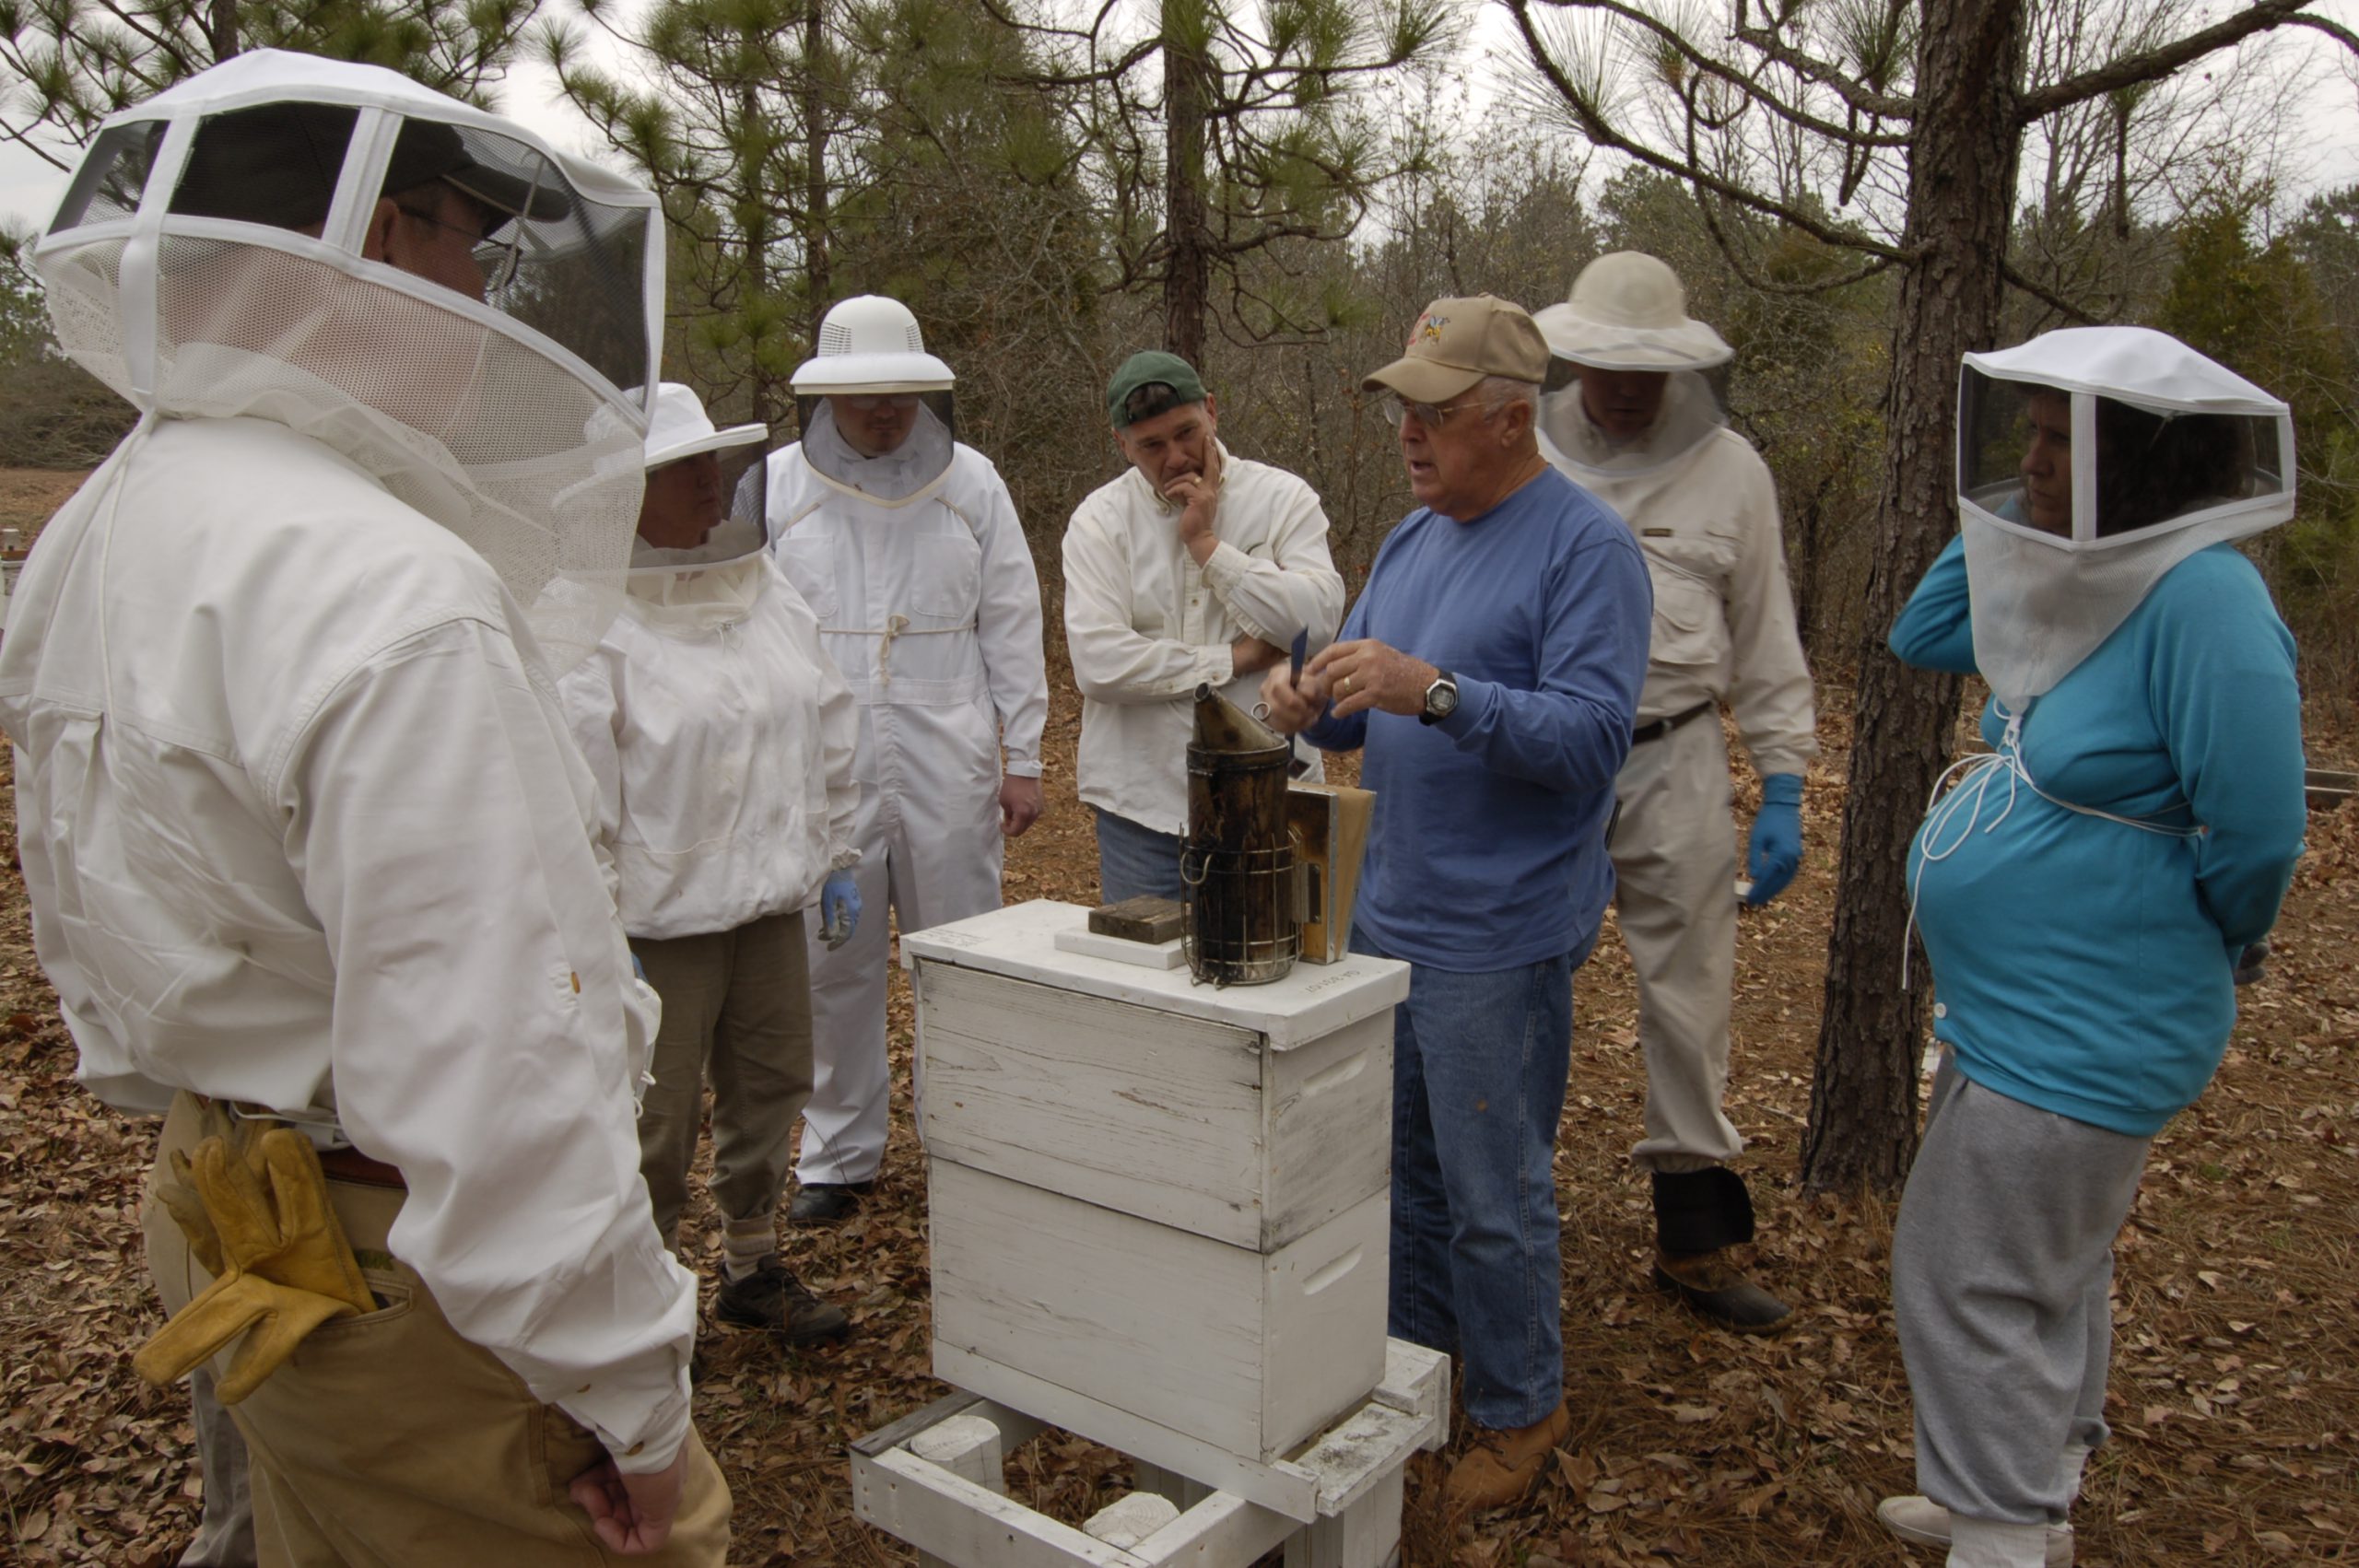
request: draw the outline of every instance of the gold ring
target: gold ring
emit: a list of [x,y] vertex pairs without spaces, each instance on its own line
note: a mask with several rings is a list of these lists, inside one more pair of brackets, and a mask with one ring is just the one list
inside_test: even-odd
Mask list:
[[1341,684],[1341,688],[1344,695],[1349,696],[1353,689],[1353,676],[1346,674]]

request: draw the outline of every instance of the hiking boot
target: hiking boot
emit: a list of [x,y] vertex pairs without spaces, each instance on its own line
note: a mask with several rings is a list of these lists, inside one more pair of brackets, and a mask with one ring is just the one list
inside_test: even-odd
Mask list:
[[769,1254],[747,1277],[733,1280],[724,1277],[715,1300],[714,1316],[722,1323],[780,1334],[791,1344],[802,1345],[845,1337],[851,1326],[843,1310],[813,1295],[784,1265],[777,1254]]
[[845,1184],[807,1183],[801,1186],[789,1203],[788,1223],[800,1225],[831,1225],[840,1223],[857,1210],[860,1200],[874,1189],[873,1180]]
[[[1877,1517],[1895,1537],[1914,1544],[1948,1550],[1952,1542],[1951,1515],[1946,1508],[1919,1494],[1885,1497],[1877,1507]],[[2073,1534],[2069,1525],[2048,1527],[2045,1551],[2046,1568],[2071,1568],[2074,1556]]]
[[1550,1414],[1536,1423],[1519,1429],[1484,1431],[1476,1445],[1458,1460],[1447,1477],[1444,1492],[1446,1505],[1454,1515],[1509,1506],[1529,1497],[1544,1473],[1550,1455],[1569,1433],[1571,1424],[1568,1408],[1561,1401]]
[[1658,1287],[1672,1294],[1692,1310],[1721,1327],[1746,1333],[1775,1333],[1790,1326],[1791,1308],[1756,1284],[1731,1261],[1729,1247],[1710,1252],[1678,1258],[1658,1249],[1652,1273]]

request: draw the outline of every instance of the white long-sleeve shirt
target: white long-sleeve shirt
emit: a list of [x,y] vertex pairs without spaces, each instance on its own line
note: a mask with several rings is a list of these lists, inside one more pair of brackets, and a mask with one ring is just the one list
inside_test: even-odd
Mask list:
[[[1802,774],[1817,750],[1813,687],[1793,611],[1774,484],[1766,463],[1741,434],[1722,427],[1713,428],[1684,454],[1657,467],[1627,474],[1574,463],[1553,442],[1543,449],[1561,470],[1618,512],[1639,540],[1655,591],[1649,671],[1637,712],[1639,724],[1681,714],[1702,703],[1728,702],[1758,775]],[[1579,418],[1577,388],[1549,399],[1553,418]]]
[[1186,746],[1192,731],[1192,697],[1197,685],[1209,683],[1250,712],[1262,676],[1234,673],[1230,644],[1247,634],[1284,649],[1306,628],[1313,649],[1332,640],[1343,615],[1344,591],[1327,545],[1328,522],[1316,494],[1300,477],[1266,464],[1235,457],[1222,446],[1215,527],[1219,542],[1201,568],[1177,535],[1180,506],[1162,497],[1134,466],[1083,499],[1064,534],[1065,621],[1071,661],[1085,703],[1076,778],[1080,800],[1160,832],[1180,833],[1186,827]]
[[687,591],[710,586],[732,591],[726,599],[660,606],[636,593],[594,652],[558,684],[567,717],[595,781],[600,818],[614,848],[622,923],[633,938],[666,939],[730,930],[813,903],[828,872],[858,863],[852,835],[860,791],[851,773],[859,715],[843,679],[821,649],[817,620],[765,551],[733,566],[687,573]]
[[113,1106],[155,1112],[178,1090],[256,1104],[311,1126],[332,1122],[362,1153],[400,1167],[409,1188],[388,1246],[421,1276],[453,1327],[595,1433],[625,1470],[662,1469],[687,1433],[695,1284],[657,1237],[639,1167],[634,1092],[652,1024],[651,995],[637,983],[593,835],[592,786],[514,602],[485,560],[324,445],[263,419],[166,419],[135,435],[49,526],[27,564],[0,657],[0,722],[16,743],[19,839],[39,953],[79,1049],[82,1081]]

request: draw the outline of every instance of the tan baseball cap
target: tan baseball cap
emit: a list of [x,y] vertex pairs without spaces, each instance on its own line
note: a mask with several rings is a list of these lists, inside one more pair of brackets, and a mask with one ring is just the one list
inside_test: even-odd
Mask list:
[[1410,334],[1403,356],[1363,379],[1363,391],[1390,391],[1414,403],[1442,404],[1467,391],[1487,376],[1499,376],[1538,386],[1547,379],[1550,351],[1532,316],[1514,303],[1485,294],[1475,297],[1436,299],[1421,313]]

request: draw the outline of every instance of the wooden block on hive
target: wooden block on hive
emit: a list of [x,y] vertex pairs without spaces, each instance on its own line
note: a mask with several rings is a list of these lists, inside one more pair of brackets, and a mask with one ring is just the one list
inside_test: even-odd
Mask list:
[[1151,895],[1141,895],[1117,903],[1100,906],[1089,911],[1088,930],[1100,935],[1152,944],[1179,940],[1182,934],[1183,911],[1180,901]]

